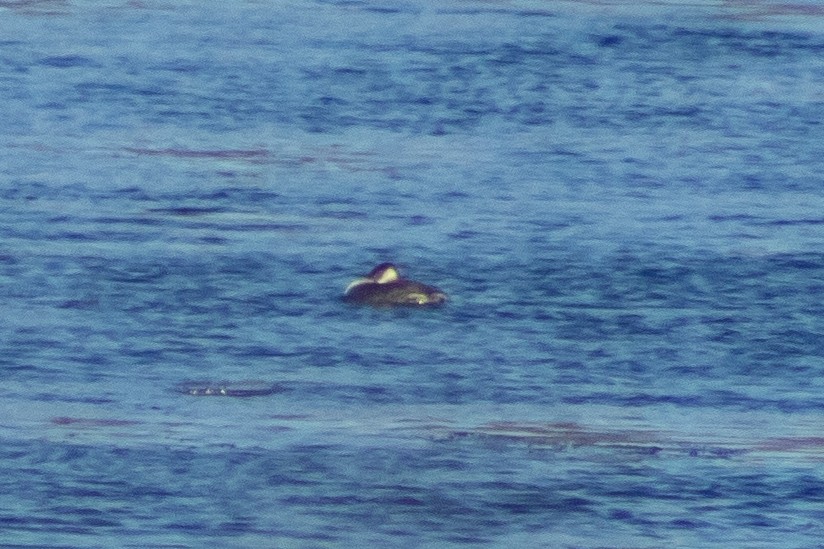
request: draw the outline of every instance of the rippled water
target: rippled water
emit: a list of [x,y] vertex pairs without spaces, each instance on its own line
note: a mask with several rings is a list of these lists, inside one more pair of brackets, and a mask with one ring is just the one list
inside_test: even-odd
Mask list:
[[[824,157],[824,14],[815,3],[604,4],[531,2],[324,2],[193,4],[148,1],[123,3],[11,2],[0,5],[0,251],[2,415],[0,422],[0,532],[8,547],[389,547],[498,546],[541,547],[812,547],[824,537],[824,303]],[[338,299],[347,283],[382,261],[395,261],[408,276],[444,288],[449,304],[436,310],[374,310],[348,306]]]

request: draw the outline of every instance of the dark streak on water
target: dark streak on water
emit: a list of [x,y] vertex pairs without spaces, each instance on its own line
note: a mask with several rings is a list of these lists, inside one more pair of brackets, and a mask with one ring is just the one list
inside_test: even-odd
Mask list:
[[[450,546],[587,547],[813,547],[822,540],[824,365],[824,156],[824,54],[819,9],[803,4],[752,2],[717,6],[512,3],[325,2],[237,3],[232,9],[139,2],[101,8],[60,2],[6,2],[0,46],[0,271],[3,417],[0,421],[0,527],[6,547],[439,547]],[[451,294],[441,310],[374,310],[347,306],[339,297],[348,281],[386,260]]]

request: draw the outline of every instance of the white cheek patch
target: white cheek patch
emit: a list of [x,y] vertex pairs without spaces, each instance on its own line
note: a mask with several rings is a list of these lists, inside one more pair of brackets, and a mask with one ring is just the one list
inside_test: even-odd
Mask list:
[[388,283],[393,282],[399,279],[398,271],[394,268],[386,268],[375,281],[380,284]]

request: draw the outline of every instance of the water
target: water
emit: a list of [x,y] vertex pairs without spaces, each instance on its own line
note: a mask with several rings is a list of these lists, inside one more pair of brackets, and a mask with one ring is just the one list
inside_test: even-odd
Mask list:
[[[824,190],[824,128],[824,14],[815,3],[653,4],[599,5],[533,2],[317,2],[213,4],[14,2],[2,6],[0,50],[0,265],[2,372],[0,530],[6,547],[689,547],[813,547],[824,537],[824,396]],[[452,298],[443,309],[390,311],[348,307],[338,299],[348,281],[391,259],[409,276],[442,287]],[[208,389],[229,395],[193,396]]]

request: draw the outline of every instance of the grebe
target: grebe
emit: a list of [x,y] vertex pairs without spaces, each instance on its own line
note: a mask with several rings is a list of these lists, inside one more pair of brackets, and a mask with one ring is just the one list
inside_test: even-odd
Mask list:
[[442,304],[447,298],[446,294],[437,288],[414,281],[402,278],[394,265],[390,263],[382,263],[376,267],[365,277],[357,279],[348,285],[344,293],[344,300],[354,303],[382,306],[404,305],[409,306],[429,306]]

